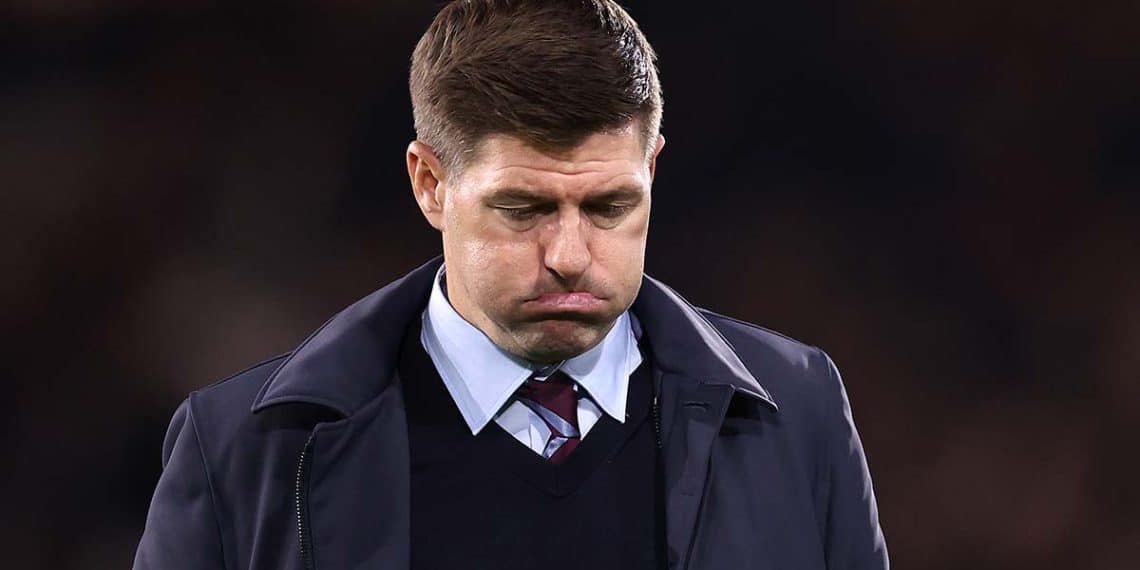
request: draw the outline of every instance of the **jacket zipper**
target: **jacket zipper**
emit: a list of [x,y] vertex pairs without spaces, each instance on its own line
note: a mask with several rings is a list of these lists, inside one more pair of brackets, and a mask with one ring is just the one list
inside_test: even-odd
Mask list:
[[315,565],[313,557],[308,505],[308,481],[310,473],[312,458],[312,451],[315,432],[309,436],[301,453],[296,474],[295,487],[295,502],[300,556],[304,570],[315,570]]
[[[651,409],[654,425],[657,449],[657,453],[655,453],[657,497],[655,498],[663,508],[664,502],[664,466],[663,447],[661,433],[659,398],[657,389],[655,388]],[[660,523],[656,525],[657,531],[661,533],[659,546],[657,552],[658,562],[663,567],[667,566],[668,554],[668,547],[666,543],[667,531],[665,533],[664,510],[656,512],[660,517]]]
[[663,449],[663,446],[661,434],[661,428],[660,411],[658,399],[658,395],[656,393],[653,400],[652,410],[656,439],[656,443],[658,450]]

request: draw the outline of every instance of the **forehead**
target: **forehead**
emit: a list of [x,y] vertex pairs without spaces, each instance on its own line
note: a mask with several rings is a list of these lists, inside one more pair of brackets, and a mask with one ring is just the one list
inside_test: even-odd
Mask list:
[[490,191],[505,187],[517,187],[535,191],[557,191],[563,189],[581,189],[586,190],[613,185],[643,185],[648,189],[649,174],[644,145],[641,135],[633,128],[593,134],[576,147],[558,152],[537,149],[516,137],[505,135],[491,135],[481,142],[477,154],[464,170],[463,177],[466,184],[480,190]]

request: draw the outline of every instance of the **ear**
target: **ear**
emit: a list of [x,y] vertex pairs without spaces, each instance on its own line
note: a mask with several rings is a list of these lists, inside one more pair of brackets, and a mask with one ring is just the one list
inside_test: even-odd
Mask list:
[[406,155],[407,167],[414,197],[428,223],[438,230],[442,230],[443,208],[445,196],[443,183],[445,176],[441,163],[430,146],[416,139],[409,144]]
[[662,150],[665,143],[665,139],[663,135],[659,134],[657,138],[656,145],[650,160],[649,167],[652,181],[655,175],[656,163],[658,156]]

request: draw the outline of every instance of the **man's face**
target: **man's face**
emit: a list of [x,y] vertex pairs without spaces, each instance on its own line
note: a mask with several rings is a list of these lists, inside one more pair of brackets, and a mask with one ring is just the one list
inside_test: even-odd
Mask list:
[[[593,135],[571,151],[551,156],[510,136],[492,136],[483,141],[477,154],[458,176],[439,178],[431,192],[412,175],[417,198],[429,221],[442,232],[448,297],[457,311],[503,349],[531,361],[553,363],[579,354],[597,344],[636,297],[641,283],[650,210],[650,190],[656,157],[664,140],[659,137],[648,162],[638,129],[628,128],[623,131]],[[409,171],[415,171],[409,148]]]

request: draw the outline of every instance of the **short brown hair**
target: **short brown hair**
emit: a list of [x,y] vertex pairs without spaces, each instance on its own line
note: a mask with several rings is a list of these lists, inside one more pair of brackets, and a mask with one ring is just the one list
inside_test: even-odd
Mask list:
[[456,0],[443,7],[418,43],[411,59],[410,87],[417,138],[431,147],[447,168],[462,168],[486,136],[496,134],[512,135],[541,150],[556,151],[574,148],[592,134],[626,126],[636,119],[648,149],[659,133],[663,104],[654,51],[630,15],[613,0]]

